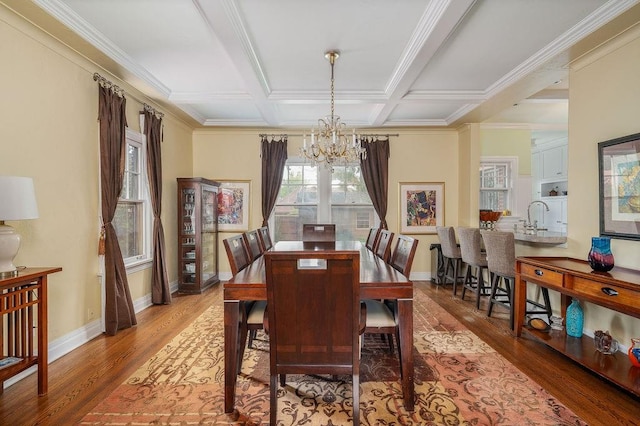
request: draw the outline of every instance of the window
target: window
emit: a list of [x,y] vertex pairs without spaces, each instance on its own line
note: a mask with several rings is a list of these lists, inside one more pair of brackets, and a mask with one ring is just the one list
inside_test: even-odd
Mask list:
[[144,135],[127,129],[126,134],[126,157],[123,188],[118,203],[113,221],[123,258],[126,266],[143,262],[151,259],[151,246],[150,242],[151,234],[151,211],[146,170],[146,143]]
[[486,209],[496,211],[513,210],[513,175],[514,169],[518,166],[514,164],[515,160],[507,157],[503,158],[498,157],[492,158],[482,158],[480,165],[480,198],[479,203],[480,209]]
[[288,160],[283,173],[283,179],[274,211],[270,219],[275,241],[288,240],[301,240],[302,223],[336,223],[336,238],[342,240],[358,240],[364,242],[368,235],[369,228],[377,225],[379,221],[363,181],[359,164],[333,166],[333,172],[323,167],[314,167],[300,159]]

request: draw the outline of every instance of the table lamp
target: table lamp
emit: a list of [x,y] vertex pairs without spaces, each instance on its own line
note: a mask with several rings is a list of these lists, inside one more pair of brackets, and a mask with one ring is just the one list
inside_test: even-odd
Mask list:
[[4,220],[21,220],[38,218],[38,211],[32,177],[0,176],[0,279],[12,277],[17,275],[17,269],[13,262],[20,245],[20,236],[12,227],[5,224]]

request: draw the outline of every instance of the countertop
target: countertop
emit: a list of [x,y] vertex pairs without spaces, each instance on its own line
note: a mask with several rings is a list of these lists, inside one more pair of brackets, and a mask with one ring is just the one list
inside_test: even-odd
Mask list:
[[566,234],[558,232],[544,231],[539,231],[534,234],[525,234],[520,231],[515,233],[514,234],[515,240],[520,241],[532,243],[551,244],[562,244],[567,242]]

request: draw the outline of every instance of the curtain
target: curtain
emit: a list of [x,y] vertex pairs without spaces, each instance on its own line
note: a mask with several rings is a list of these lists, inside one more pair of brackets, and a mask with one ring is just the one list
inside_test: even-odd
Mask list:
[[283,135],[279,141],[275,141],[273,138],[269,141],[267,137],[263,136],[261,140],[262,176],[262,209],[263,221],[262,226],[268,226],[268,220],[275,205],[281,184],[283,175],[283,171],[286,164],[287,156],[287,137]]
[[102,233],[104,237],[105,289],[105,329],[108,334],[115,335],[119,329],[129,328],[137,323],[127,279],[126,271],[116,233],[112,222],[123,185],[123,179],[126,155],[126,140],[125,136],[126,120],[126,99],[123,93],[99,84],[100,157],[101,187],[101,210],[103,225]]
[[390,148],[389,139],[381,140],[371,140],[365,138],[361,141],[366,153],[366,158],[361,160],[361,166],[364,182],[375,209],[380,219],[380,229],[389,229],[386,220],[388,188],[388,160],[390,156]]
[[162,201],[162,169],[161,152],[162,130],[162,119],[156,113],[145,108],[143,112],[144,118],[144,131],[147,141],[147,166],[150,195],[153,213],[153,231],[152,235],[153,257],[151,282],[152,288],[152,304],[171,304],[171,297],[166,262],[165,237],[161,219]]

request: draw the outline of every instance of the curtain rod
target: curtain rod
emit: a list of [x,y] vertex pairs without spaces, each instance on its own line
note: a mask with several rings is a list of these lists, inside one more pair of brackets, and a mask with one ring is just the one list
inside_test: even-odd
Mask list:
[[[262,133],[258,135],[261,137],[280,137],[284,136],[289,137],[303,137],[308,135],[306,134],[289,134],[285,133],[275,134],[270,134]],[[359,137],[399,137],[399,134],[369,134],[363,133],[361,134],[357,133],[355,134]]]
[[[99,85],[106,88],[111,90],[119,96],[124,97],[125,93],[124,89],[114,84],[95,71],[93,75],[93,80],[98,82]],[[164,113],[160,112],[143,101],[130,94],[129,94],[132,98],[143,104],[143,109],[155,114],[160,118],[164,118]]]

